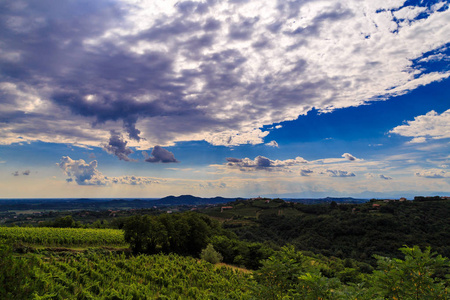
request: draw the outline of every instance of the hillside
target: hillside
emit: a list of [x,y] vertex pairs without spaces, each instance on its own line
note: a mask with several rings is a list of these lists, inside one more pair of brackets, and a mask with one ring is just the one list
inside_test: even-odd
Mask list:
[[223,206],[204,209],[200,211],[223,222],[223,226],[234,232],[240,239],[252,242],[270,242],[279,245],[292,244],[298,249],[343,258],[350,258],[373,264],[375,263],[374,254],[389,256],[399,256],[397,249],[405,245],[419,245],[423,247],[430,246],[439,253],[445,256],[450,257],[450,200],[428,201],[372,201],[362,204],[340,204],[333,202],[327,204],[307,205],[275,199],[255,199],[230,202]]

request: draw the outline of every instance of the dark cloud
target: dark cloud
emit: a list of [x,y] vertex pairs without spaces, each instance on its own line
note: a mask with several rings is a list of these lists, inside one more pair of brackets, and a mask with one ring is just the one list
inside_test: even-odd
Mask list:
[[229,29],[229,38],[233,40],[246,40],[250,39],[253,33],[253,28],[254,24],[258,22],[260,18],[245,18],[239,22],[230,24]]
[[326,171],[330,177],[355,177],[356,175],[354,173],[346,171],[338,170],[330,170],[330,169]]
[[392,177],[386,176],[381,174],[380,173],[379,178],[386,180],[392,180]]
[[[89,138],[89,127],[106,131],[122,126],[128,138],[140,142],[147,140],[155,144],[168,144],[181,138],[213,140],[209,135],[219,135],[232,131],[253,130],[265,125],[294,119],[314,107],[320,111],[328,111],[341,107],[359,105],[371,97],[385,93],[387,86],[380,84],[381,90],[367,90],[358,83],[371,81],[365,70],[350,77],[346,76],[341,61],[332,61],[322,68],[322,59],[315,61],[315,56],[333,60],[332,52],[343,42],[353,45],[350,34],[338,35],[335,42],[329,32],[333,24],[352,17],[351,6],[344,3],[326,3],[315,10],[311,10],[311,19],[301,26],[295,22],[303,5],[309,2],[304,0],[278,1],[274,11],[268,6],[270,18],[257,17],[263,13],[257,10],[254,18],[247,18],[239,11],[248,1],[230,1],[226,10],[219,6],[220,1],[179,1],[174,10],[157,11],[141,24],[136,14],[143,2],[131,5],[112,0],[98,1],[27,1],[5,0],[0,2],[0,81],[14,86],[18,91],[9,93],[1,85],[0,122],[9,122],[7,134],[25,137],[30,140],[84,140],[93,146],[105,132]],[[321,49],[311,48],[305,52],[299,51],[300,47],[317,47],[329,40],[330,51],[311,56],[306,54]],[[31,99],[40,99],[39,110],[25,109],[23,94],[30,94]],[[70,119],[74,122],[64,127],[50,126],[52,121],[63,121]],[[388,53],[409,53],[406,48]],[[360,69],[348,63],[352,72]],[[365,57],[359,57],[354,61],[366,61]],[[340,91],[353,86],[346,94]],[[367,66],[376,70],[381,66]],[[311,70],[323,70],[317,74]],[[83,126],[71,126],[77,122]],[[2,108],[8,104],[8,111]],[[345,97],[351,95],[352,101]]]
[[225,159],[227,160],[226,166],[239,169],[242,171],[264,170],[268,171],[274,170],[281,170],[300,164],[306,163],[306,160],[300,157],[293,159],[289,159],[281,161],[282,160],[272,160],[263,156],[258,156],[253,160],[247,158],[241,159],[229,157]]
[[104,145],[103,146],[103,147],[108,153],[116,155],[120,160],[129,161],[135,161],[127,156],[133,153],[134,153],[130,148],[126,146],[127,142],[122,139],[121,135],[116,132],[112,131],[111,134],[108,144]]
[[308,169],[303,169],[300,171],[300,175],[303,176],[311,176],[309,175],[313,173],[313,171]]
[[21,172],[20,171],[16,171],[12,173],[11,174],[16,177],[22,175],[26,176],[30,175],[31,171],[30,170],[26,170]]
[[234,158],[230,157],[225,159],[228,160],[226,161],[233,163],[239,163],[243,161],[242,159]]
[[175,158],[173,153],[157,145],[153,149],[151,153],[151,156],[146,158],[145,160],[146,162],[155,163],[160,163],[158,162],[165,163],[176,163],[179,161]]
[[[0,6],[2,40],[3,50],[22,54],[17,62],[0,59],[1,77],[15,84],[45,87],[45,98],[50,99],[57,108],[50,112],[56,119],[64,119],[67,112],[75,116],[82,116],[95,127],[110,121],[120,121],[129,138],[137,141],[141,140],[142,129],[138,128],[138,122],[148,120],[147,126],[153,126],[153,118],[164,130],[150,131],[154,140],[164,142],[171,140],[178,134],[202,132],[206,127],[217,131],[239,129],[240,122],[258,118],[267,111],[264,104],[279,106],[274,99],[283,98],[283,106],[309,96],[309,89],[302,86],[292,89],[288,87],[267,89],[265,81],[249,83],[244,79],[243,66],[248,60],[239,49],[219,49],[201,57],[201,49],[211,47],[215,42],[215,35],[211,33],[221,28],[221,22],[212,18],[205,19],[191,18],[190,15],[203,13],[215,5],[216,1],[199,2],[181,0],[177,7],[180,14],[170,18],[159,18],[146,30],[134,35],[126,35],[120,43],[113,39],[99,40],[109,29],[117,27],[127,30],[126,9],[111,0],[92,4],[87,1],[73,2],[62,2],[51,6],[48,1],[30,2],[23,8],[12,9],[14,1],[5,1]],[[237,22],[229,24],[229,35],[230,39],[245,40],[251,38],[259,18],[242,18]],[[213,114],[222,112],[222,99],[242,98],[243,93],[249,102],[240,110],[235,111],[225,120],[216,119]],[[135,45],[141,42],[152,43],[163,43],[168,50],[147,50],[138,54],[130,51],[129,45]],[[174,57],[179,54],[197,64],[199,68],[182,70],[180,74],[176,74]],[[26,112],[27,119],[39,119],[41,123],[35,122],[36,135],[41,131],[48,132],[54,130],[48,128],[48,117]],[[22,122],[24,113],[17,111],[4,116],[11,122]],[[75,127],[67,127],[64,136],[85,136],[86,132],[77,132]],[[204,88],[196,93],[187,92],[199,81],[204,82]],[[262,38],[254,47],[265,47],[269,41]],[[12,17],[18,19],[16,27],[7,22]],[[295,67],[293,73],[300,73],[304,71],[303,67]],[[20,101],[19,98],[10,97],[9,102]],[[30,136],[34,126],[23,127],[28,128]],[[91,39],[96,42],[91,44],[85,42]]]
[[221,22],[215,19],[211,18],[208,19],[207,19],[203,27],[203,28],[206,32],[211,31],[215,31],[221,28]]

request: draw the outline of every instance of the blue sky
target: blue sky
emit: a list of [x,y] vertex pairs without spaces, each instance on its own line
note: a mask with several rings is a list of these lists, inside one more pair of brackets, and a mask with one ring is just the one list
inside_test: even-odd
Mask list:
[[317,197],[333,196],[380,197],[450,194],[450,11],[448,1],[197,1],[142,2],[132,0],[80,1],[55,3],[48,1],[2,1],[0,12],[0,198],[53,197],[160,197],[168,195],[226,196]]

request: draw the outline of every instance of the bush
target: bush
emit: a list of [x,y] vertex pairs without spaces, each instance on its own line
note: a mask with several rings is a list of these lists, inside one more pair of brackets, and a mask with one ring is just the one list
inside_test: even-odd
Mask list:
[[212,244],[208,244],[208,246],[204,249],[202,250],[201,255],[201,259],[202,259],[213,264],[216,264],[222,261],[223,258],[221,254],[215,250]]

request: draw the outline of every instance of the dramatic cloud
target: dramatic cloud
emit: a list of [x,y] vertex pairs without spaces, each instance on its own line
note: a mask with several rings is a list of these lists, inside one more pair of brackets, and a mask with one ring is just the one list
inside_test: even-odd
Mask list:
[[133,153],[133,152],[130,148],[126,146],[127,142],[123,140],[121,136],[117,133],[113,131],[111,131],[111,136],[108,144],[103,146],[104,148],[108,153],[116,155],[120,160],[129,161],[134,161],[127,156]]
[[[175,163],[179,162],[175,158],[173,153],[157,145],[153,149],[151,153],[151,156],[146,158],[145,160],[146,162],[155,163]],[[144,155],[147,156],[147,152],[144,152]]]
[[427,141],[427,139],[439,139],[450,138],[450,109],[440,114],[439,114],[434,111],[433,110],[424,115],[418,116],[412,121],[407,121],[407,124],[396,127],[389,132],[398,134],[402,136],[410,137],[414,138],[409,143],[422,143]]
[[91,185],[102,186],[114,184],[142,185],[146,185],[154,183],[159,183],[159,181],[148,177],[127,176],[115,177],[108,177],[102,174],[97,168],[98,164],[96,160],[89,163],[87,163],[82,159],[74,160],[67,156],[62,156],[60,163],[57,164],[69,178],[66,179],[67,182],[71,182],[75,181],[78,185]]
[[339,170],[332,170],[328,169],[326,171],[330,177],[355,177],[355,174],[351,172]]
[[341,156],[351,161],[355,161],[356,159],[354,156],[348,153],[345,153]]
[[[295,119],[314,108],[326,112],[403,94],[420,86],[449,77],[449,70],[437,71],[426,67],[426,63],[449,60],[447,46],[450,42],[450,11],[446,2],[412,4],[404,1],[255,1],[137,1],[133,0],[101,1],[59,1],[57,5],[44,1],[4,0],[0,5],[0,144],[28,141],[40,141],[97,146],[110,138],[110,130],[125,131],[129,140],[128,146],[143,150],[159,145],[167,146],[179,141],[205,140],[213,145],[234,146],[244,144],[262,144],[268,133],[263,126]],[[127,161],[129,153],[116,142],[110,145],[108,151]],[[443,138],[448,134],[431,130],[425,134],[432,138]],[[415,137],[425,137],[400,129],[394,133]]]

